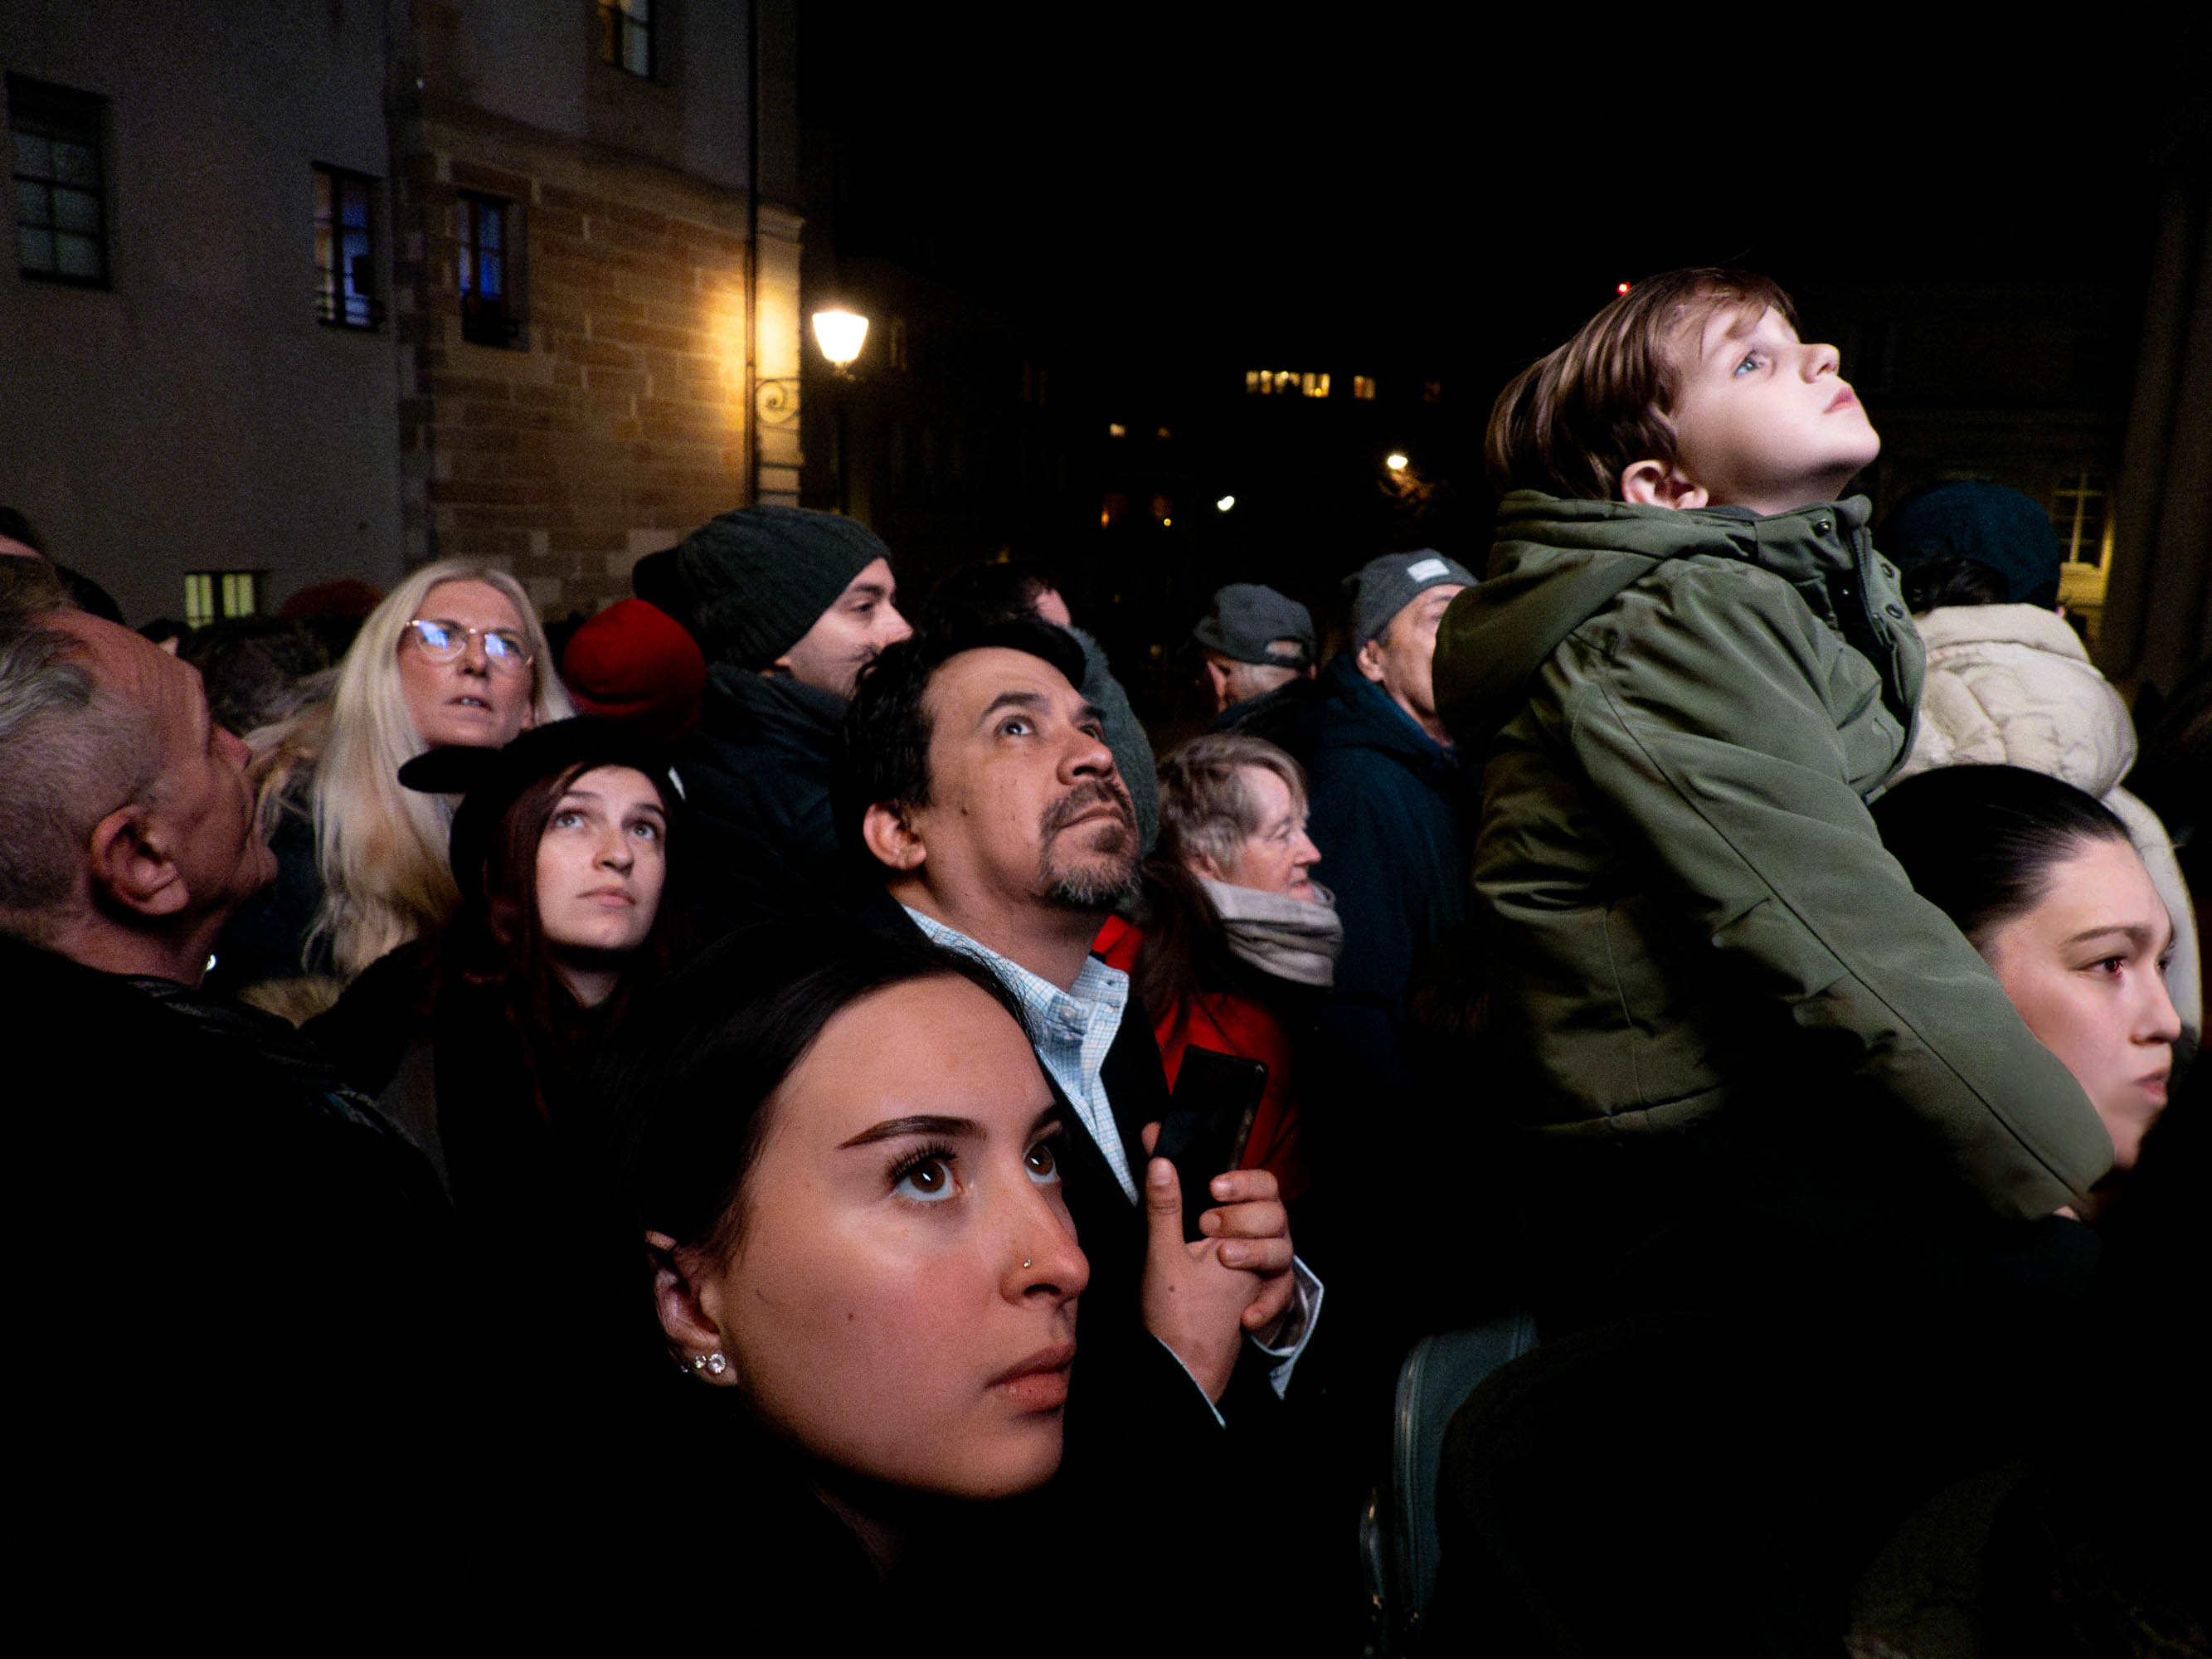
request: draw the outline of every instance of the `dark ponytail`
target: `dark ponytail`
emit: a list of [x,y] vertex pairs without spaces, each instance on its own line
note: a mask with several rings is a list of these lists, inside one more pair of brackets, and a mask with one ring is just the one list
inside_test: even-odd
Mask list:
[[1968,765],[1938,769],[1911,778],[1887,793],[1870,810],[1887,848],[1902,865],[1916,891],[1944,911],[1978,948],[1990,933],[2033,908],[2048,890],[2053,868],[2087,842],[2111,841],[2130,844],[2127,829],[2113,813],[2088,794],[2048,775],[2010,766]]

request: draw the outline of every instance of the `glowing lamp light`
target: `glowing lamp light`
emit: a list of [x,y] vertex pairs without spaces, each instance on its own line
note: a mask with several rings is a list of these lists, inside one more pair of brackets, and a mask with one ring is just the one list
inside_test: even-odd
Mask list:
[[1630,283],[1625,281],[1618,283],[1616,287],[1617,295],[1625,295],[1630,293],[1632,286]]
[[1391,472],[1403,472],[1410,465],[1408,456],[1402,452],[1393,452],[1385,457],[1385,465]]
[[1231,510],[1236,504],[1236,497],[1232,495],[1225,495],[1217,500],[1215,504],[1218,512],[1225,514]]
[[811,318],[817,342],[824,357],[834,366],[841,369],[851,364],[860,354],[869,326],[869,319],[841,308],[817,312]]

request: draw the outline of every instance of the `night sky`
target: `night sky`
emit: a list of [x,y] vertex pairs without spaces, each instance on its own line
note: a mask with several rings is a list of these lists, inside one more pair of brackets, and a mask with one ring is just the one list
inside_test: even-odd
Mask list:
[[2082,78],[2102,89],[2053,99],[2049,53],[2014,66],[1988,55],[1869,78],[1828,58],[1759,42],[1685,43],[1654,16],[1626,28],[1585,13],[1553,40],[1505,45],[1467,8],[1354,10],[1328,36],[1190,23],[1189,14],[1121,8],[1010,14],[1003,27],[892,16],[836,0],[803,6],[803,96],[815,143],[837,137],[835,241],[841,255],[895,258],[1134,363],[1180,354],[1302,362],[1351,349],[1472,374],[1526,359],[1556,343],[1626,279],[1681,264],[1743,263],[1796,288],[1832,279],[2026,280],[2134,275],[2146,258],[2155,157],[2205,112],[2203,94],[2176,105],[2142,76]]

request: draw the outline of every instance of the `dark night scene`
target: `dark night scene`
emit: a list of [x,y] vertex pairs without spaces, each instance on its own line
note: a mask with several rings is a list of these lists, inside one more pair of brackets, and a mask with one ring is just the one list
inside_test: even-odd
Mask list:
[[1832,42],[1742,15],[1411,7],[1327,19],[1228,7],[898,8],[843,0],[0,0],[15,261],[0,278],[0,1006],[9,1009],[22,1594],[53,1631],[384,1642],[496,1623],[502,1641],[869,1654],[930,1634],[956,1652],[1820,1656],[1820,1659],[2212,1656],[2212,1452],[2195,1362],[2212,1304],[2212,1069],[2199,1064],[2212,851],[2212,102],[2186,41],[2080,15],[1946,32],[1838,15]]

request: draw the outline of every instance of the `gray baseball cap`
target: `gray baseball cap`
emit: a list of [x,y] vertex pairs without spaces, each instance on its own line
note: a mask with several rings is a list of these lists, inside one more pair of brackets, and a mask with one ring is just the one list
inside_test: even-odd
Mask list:
[[[1200,646],[1237,662],[1304,670],[1313,665],[1317,650],[1316,633],[1308,608],[1265,585],[1236,582],[1215,592],[1208,611],[1194,629],[1192,638]],[[1287,652],[1273,647],[1272,641],[1295,641],[1296,650]]]
[[1478,579],[1461,564],[1430,549],[1385,556],[1372,560],[1344,582],[1352,593],[1353,634],[1349,648],[1355,652],[1386,630],[1394,618],[1423,591],[1441,585],[1475,586]]

